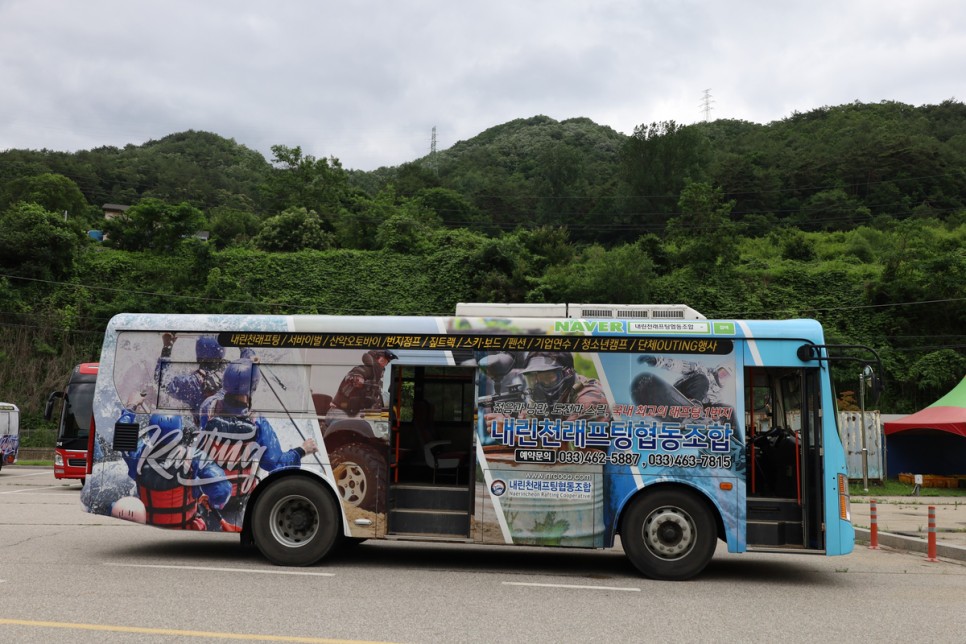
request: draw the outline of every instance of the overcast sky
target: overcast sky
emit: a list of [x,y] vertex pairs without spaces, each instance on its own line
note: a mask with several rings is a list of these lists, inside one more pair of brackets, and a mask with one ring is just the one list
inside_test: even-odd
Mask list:
[[826,105],[890,100],[919,105],[966,99],[966,3],[962,0],[586,0],[489,0],[480,3],[457,0],[230,0],[147,1],[0,0],[0,150],[14,148],[72,151],[107,145],[139,144],[190,129],[214,132],[271,157],[270,145],[300,146],[307,155],[338,158],[345,168],[366,170],[408,162],[429,153],[434,125],[440,151],[507,121],[541,114],[560,120],[582,116],[629,135],[638,124],[669,120],[687,124],[705,119],[705,90],[709,90],[711,117],[766,123]]

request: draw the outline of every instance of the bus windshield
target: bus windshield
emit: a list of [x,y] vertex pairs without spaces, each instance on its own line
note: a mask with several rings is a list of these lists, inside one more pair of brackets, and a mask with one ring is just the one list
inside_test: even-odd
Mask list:
[[94,392],[94,382],[84,382],[82,383],[73,383],[68,386],[64,400],[63,413],[59,429],[58,440],[65,449],[86,449],[88,440]]

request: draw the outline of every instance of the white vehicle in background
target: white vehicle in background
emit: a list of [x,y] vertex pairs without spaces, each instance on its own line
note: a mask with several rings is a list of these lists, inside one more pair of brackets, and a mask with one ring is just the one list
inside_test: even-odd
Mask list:
[[4,465],[10,465],[16,463],[18,456],[20,442],[19,437],[20,412],[18,407],[11,403],[0,403],[0,469]]

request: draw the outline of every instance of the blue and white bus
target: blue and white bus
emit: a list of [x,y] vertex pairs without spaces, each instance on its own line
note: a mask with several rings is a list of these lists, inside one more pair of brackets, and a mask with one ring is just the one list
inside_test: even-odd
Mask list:
[[687,306],[461,304],[451,317],[212,315],[122,314],[112,319],[105,334],[94,400],[94,462],[81,497],[87,510],[160,527],[240,533],[276,565],[312,565],[342,545],[372,538],[610,549],[619,541],[632,564],[647,577],[672,580],[692,578],[706,567],[720,539],[733,554],[747,551],[843,555],[853,549],[845,452],[839,436],[829,365],[836,357],[816,320],[708,320]]

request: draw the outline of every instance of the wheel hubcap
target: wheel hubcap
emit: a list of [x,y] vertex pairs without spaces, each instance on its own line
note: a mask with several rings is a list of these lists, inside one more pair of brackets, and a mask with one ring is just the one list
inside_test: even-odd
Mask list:
[[280,543],[288,547],[299,547],[312,540],[319,528],[319,516],[315,507],[307,498],[300,496],[288,496],[278,501],[272,509],[270,520],[273,537]]
[[679,508],[671,507],[662,507],[651,512],[644,522],[642,536],[645,544],[649,551],[656,556],[663,559],[678,559],[688,554],[694,546],[695,540],[695,528],[693,520],[688,514]]

